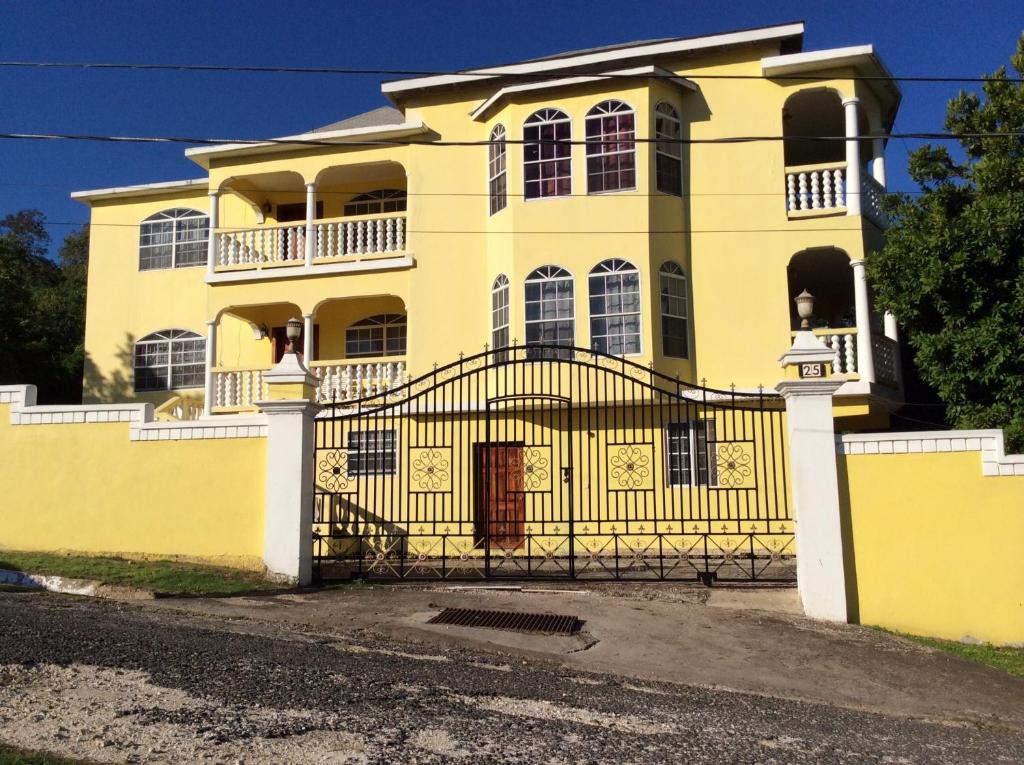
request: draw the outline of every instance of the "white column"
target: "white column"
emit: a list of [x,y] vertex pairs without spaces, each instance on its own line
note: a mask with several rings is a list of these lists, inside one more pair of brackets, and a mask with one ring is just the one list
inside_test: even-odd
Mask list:
[[898,327],[895,316],[890,312],[886,311],[884,315],[884,333],[886,337],[896,342],[899,340]]
[[[264,562],[270,572],[301,585],[309,584],[312,578],[313,541],[312,536],[313,509],[314,417],[320,407],[312,401],[316,381],[294,353],[286,353],[280,363],[265,374],[269,400],[255,402],[267,416],[268,424],[264,526]],[[295,383],[302,383],[303,398],[277,398],[277,386],[294,389]]]
[[209,194],[209,223],[208,246],[208,255],[207,272],[208,276],[212,276],[215,271],[217,256],[217,236],[215,231],[219,224],[219,191],[211,191]]
[[306,183],[306,226],[305,261],[307,266],[312,266],[314,255],[316,251],[316,183]]
[[872,174],[874,179],[884,188],[886,187],[886,179],[884,149],[885,143],[883,138],[875,138],[873,142],[873,152],[874,158],[872,168]]
[[870,302],[865,267],[865,260],[851,260],[854,275],[855,307],[857,334],[857,359],[858,367],[857,371],[862,381],[875,382],[875,371],[873,361],[873,350],[871,340]]
[[861,215],[861,178],[858,115],[859,98],[851,97],[842,101],[845,112],[846,160],[846,203],[848,215]]
[[[791,467],[798,591],[805,614],[812,618],[838,622],[848,622],[846,575],[844,561],[832,402],[832,395],[843,383],[833,378],[801,379],[788,378],[775,386],[786,401],[788,443]],[[795,370],[803,363],[826,363],[832,360],[834,353],[809,331],[799,331],[789,352],[780,359],[783,366]]]
[[205,355],[205,384],[203,417],[208,417],[212,415],[212,408],[214,404],[215,388],[215,380],[213,370],[216,365],[216,353],[217,331],[218,322],[210,319],[207,323],[207,333]]
[[312,358],[313,352],[314,320],[314,314],[304,314],[303,343],[303,359],[306,365],[315,360]]

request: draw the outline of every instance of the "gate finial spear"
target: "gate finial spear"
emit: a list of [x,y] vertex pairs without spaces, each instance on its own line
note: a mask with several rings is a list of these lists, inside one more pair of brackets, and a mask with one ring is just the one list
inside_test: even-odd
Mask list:
[[485,342],[483,348],[484,346],[484,350],[485,354],[489,351],[489,344]]

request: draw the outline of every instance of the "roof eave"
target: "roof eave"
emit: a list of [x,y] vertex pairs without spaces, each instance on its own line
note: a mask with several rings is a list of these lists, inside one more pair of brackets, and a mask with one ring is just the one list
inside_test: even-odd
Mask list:
[[163,195],[186,189],[203,188],[208,187],[208,177],[207,178],[193,179],[146,184],[71,192],[69,197],[84,204],[90,204],[95,201],[111,199],[153,196]]

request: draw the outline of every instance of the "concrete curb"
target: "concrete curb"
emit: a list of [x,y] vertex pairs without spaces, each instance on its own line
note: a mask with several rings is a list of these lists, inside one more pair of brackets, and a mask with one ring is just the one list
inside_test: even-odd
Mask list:
[[81,579],[50,575],[33,574],[19,571],[0,569],[0,583],[33,589],[42,589],[53,592],[119,600],[151,600],[156,598],[156,594],[151,590],[117,585],[109,585],[97,580]]

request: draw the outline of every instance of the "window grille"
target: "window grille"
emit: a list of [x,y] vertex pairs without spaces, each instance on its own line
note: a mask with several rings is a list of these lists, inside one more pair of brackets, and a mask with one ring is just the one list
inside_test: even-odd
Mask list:
[[591,272],[589,278],[589,298],[591,347],[596,350],[615,355],[639,354],[641,350],[640,276],[636,267],[630,262],[620,259],[610,259],[598,264]]
[[207,215],[194,209],[175,208],[159,212],[145,219],[140,225],[139,271],[148,270],[178,268],[205,265],[208,259],[209,219]]
[[206,339],[195,332],[177,329],[169,329],[147,335],[135,343],[133,358],[135,390],[139,392],[199,387],[205,385],[205,361]]
[[598,104],[589,111],[585,120],[587,163],[587,183],[588,193],[628,190],[636,189],[635,132],[635,116],[633,110],[622,101],[610,100]]

